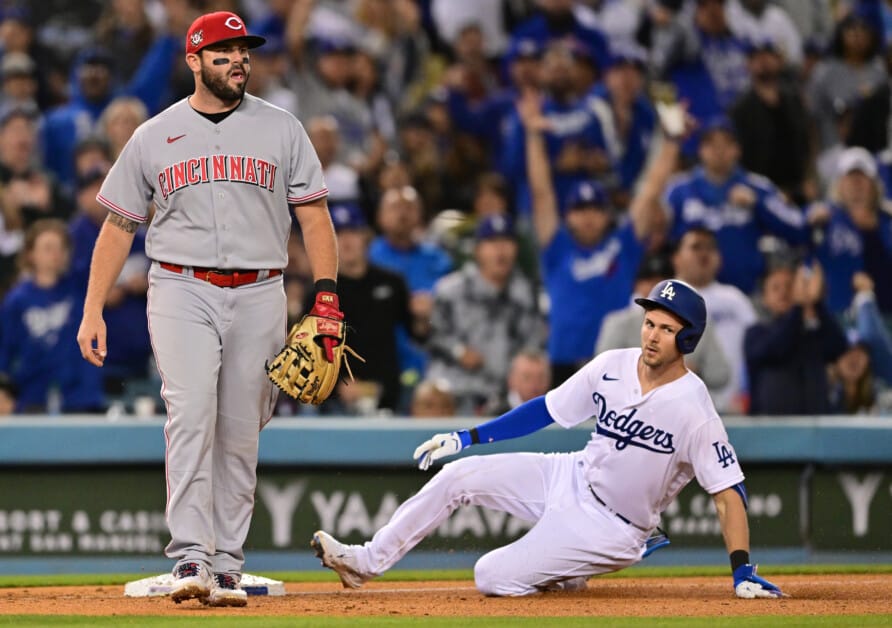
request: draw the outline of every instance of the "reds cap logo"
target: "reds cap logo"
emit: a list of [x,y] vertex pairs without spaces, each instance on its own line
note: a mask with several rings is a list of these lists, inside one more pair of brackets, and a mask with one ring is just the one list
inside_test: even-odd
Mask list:
[[191,34],[189,39],[191,44],[195,47],[199,46],[202,42],[204,38],[204,34],[203,30],[199,30]]
[[248,48],[255,48],[265,43],[265,38],[248,34],[243,20],[233,12],[219,11],[200,16],[193,22],[189,29],[186,40],[186,52],[190,54],[196,54],[203,48],[221,42],[234,39],[242,39]]

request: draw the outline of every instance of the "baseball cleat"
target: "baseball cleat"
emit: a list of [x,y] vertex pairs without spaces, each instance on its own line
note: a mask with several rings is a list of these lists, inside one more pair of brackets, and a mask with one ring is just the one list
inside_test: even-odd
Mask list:
[[575,592],[587,590],[587,583],[589,576],[580,576],[561,581],[552,583],[545,588],[544,591],[555,592]]
[[215,607],[243,607],[247,605],[247,592],[239,588],[240,574],[224,573],[214,573],[213,578],[214,582],[205,603],[210,606]]
[[338,575],[345,588],[359,588],[372,577],[365,575],[358,569],[353,551],[350,546],[342,544],[326,532],[320,530],[314,533],[311,546],[315,551],[316,556],[321,559],[322,565],[335,571]]
[[198,599],[203,602],[209,597],[212,582],[206,567],[196,562],[186,562],[178,565],[174,570],[175,581],[170,593],[170,598],[178,604],[185,600]]

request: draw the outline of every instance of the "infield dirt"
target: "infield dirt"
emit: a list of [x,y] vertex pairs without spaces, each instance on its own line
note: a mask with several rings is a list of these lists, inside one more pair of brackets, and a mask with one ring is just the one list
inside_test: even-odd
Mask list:
[[487,598],[478,593],[470,581],[372,582],[359,590],[344,590],[339,583],[287,583],[284,597],[250,597],[248,608],[210,609],[195,600],[176,605],[166,598],[125,598],[122,586],[35,587],[0,589],[0,614],[129,615],[148,615],[211,616],[215,615],[290,616],[462,616],[471,617],[494,616],[626,616],[696,616],[892,614],[892,575],[828,575],[768,576],[792,597],[782,599],[744,600],[734,598],[729,577],[642,578],[590,579],[587,591],[568,593],[550,593],[522,598]]

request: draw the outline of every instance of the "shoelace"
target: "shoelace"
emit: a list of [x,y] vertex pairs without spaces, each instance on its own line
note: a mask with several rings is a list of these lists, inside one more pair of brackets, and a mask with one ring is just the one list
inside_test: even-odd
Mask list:
[[233,589],[233,590],[237,588],[237,583],[235,579],[232,575],[224,573],[217,573],[213,575],[215,579],[219,588],[228,589]]
[[181,565],[177,568],[177,578],[192,577],[197,576],[199,572],[200,566],[196,563],[192,562],[188,562]]

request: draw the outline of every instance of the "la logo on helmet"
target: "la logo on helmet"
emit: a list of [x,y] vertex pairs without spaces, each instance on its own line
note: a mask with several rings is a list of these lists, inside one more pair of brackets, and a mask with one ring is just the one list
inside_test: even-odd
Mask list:
[[670,281],[660,292],[660,296],[669,300],[673,300],[675,293],[673,286]]
[[230,16],[225,20],[224,24],[229,28],[233,30],[242,30],[243,26],[240,20],[234,16]]

